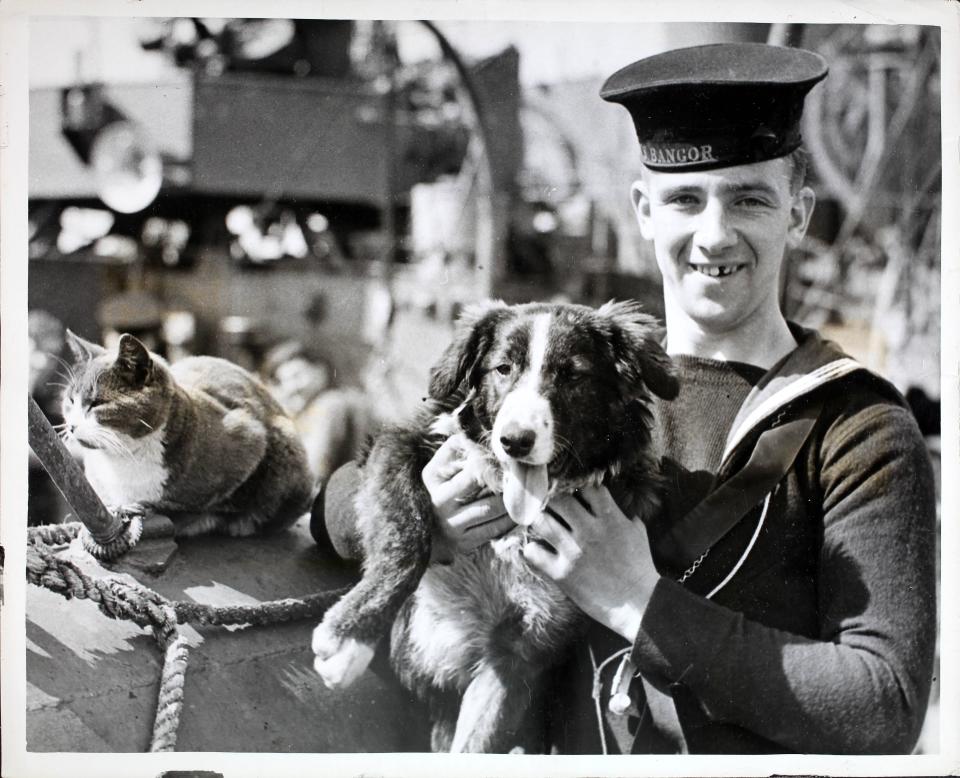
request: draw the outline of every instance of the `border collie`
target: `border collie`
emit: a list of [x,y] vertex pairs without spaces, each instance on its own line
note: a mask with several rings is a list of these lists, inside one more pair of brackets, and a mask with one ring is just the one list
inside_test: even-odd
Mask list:
[[[432,717],[432,747],[434,751],[493,752],[510,750],[521,736],[531,693],[583,624],[577,608],[549,581],[530,568],[520,552],[530,524],[553,494],[607,483],[628,513],[647,519],[657,507],[658,463],[651,446],[651,394],[671,400],[679,390],[667,356],[655,340],[656,323],[633,303],[611,302],[596,310],[579,305],[529,304],[514,306],[495,301],[468,309],[459,320],[453,341],[431,373],[427,409],[413,425],[383,431],[362,466],[362,483],[355,502],[364,555],[362,580],[332,608],[313,634],[314,666],[331,689],[350,684],[366,669],[378,640],[392,627],[390,659],[402,682],[429,703]],[[471,443],[464,467],[474,468],[478,486],[500,493],[518,528],[470,553],[458,553],[451,564],[429,564],[434,517],[421,472],[443,440],[454,432],[462,432]]]

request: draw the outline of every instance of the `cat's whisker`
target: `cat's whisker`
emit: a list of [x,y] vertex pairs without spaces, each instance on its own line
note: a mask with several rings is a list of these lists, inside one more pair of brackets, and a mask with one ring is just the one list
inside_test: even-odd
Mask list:
[[139,422],[149,429],[149,430],[154,431],[154,427],[152,426],[144,420],[142,419],[138,419]]
[[123,454],[123,448],[113,432],[102,427],[97,427],[89,431],[89,435],[92,439],[92,443],[98,447],[114,453]]
[[127,458],[132,461],[136,461],[137,457],[133,451],[128,445],[123,443],[122,441],[118,440],[116,444],[120,453]]
[[52,357],[55,361],[67,371],[67,375],[63,375],[59,370],[56,374],[60,375],[70,382],[76,382],[76,374],[72,365],[67,362],[58,355],[48,351],[48,355]]
[[136,458],[132,450],[123,441],[117,433],[111,430],[101,429],[103,436],[103,440],[105,447],[115,453],[134,461]]

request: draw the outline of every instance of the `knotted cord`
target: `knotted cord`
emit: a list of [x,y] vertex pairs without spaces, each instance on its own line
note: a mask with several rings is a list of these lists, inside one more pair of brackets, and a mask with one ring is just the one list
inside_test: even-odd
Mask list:
[[[251,625],[260,626],[319,617],[348,590],[349,586],[300,598],[290,598],[251,605],[211,606],[188,601],[170,600],[150,589],[134,582],[111,577],[96,578],[86,574],[73,562],[54,553],[54,546],[63,545],[86,533],[83,524],[76,522],[28,528],[28,544],[26,562],[27,582],[60,594],[67,599],[86,599],[95,603],[103,613],[111,618],[129,620],[151,631],[164,655],[157,706],[150,748],[151,752],[174,750],[182,707],[184,683],[189,657],[189,644],[179,630],[179,624],[190,622],[205,625]],[[127,550],[118,546],[114,556]]]

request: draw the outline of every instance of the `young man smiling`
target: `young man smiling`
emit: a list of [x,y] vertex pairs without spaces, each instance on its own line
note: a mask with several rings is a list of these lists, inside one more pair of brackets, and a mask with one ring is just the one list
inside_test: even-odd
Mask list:
[[[935,501],[930,464],[920,432],[895,389],[814,333],[786,321],[779,307],[779,279],[786,252],[803,238],[814,206],[814,193],[803,184],[805,166],[799,124],[805,95],[827,72],[825,61],[811,52],[752,44],[725,44],[672,51],[634,63],[609,78],[600,95],[627,108],[635,124],[645,169],[631,191],[643,237],[652,242],[664,285],[668,353],[674,358],[681,388],[678,399],[658,405],[654,419],[666,489],[662,514],[643,523],[626,515],[604,487],[553,499],[531,529],[536,538],[523,547],[529,563],[553,579],[591,619],[592,627],[567,664],[557,670],[550,704],[545,707],[549,742],[562,753],[730,752],[871,753],[910,752],[919,736],[932,675],[935,628]],[[498,497],[463,504],[455,437],[442,447],[422,475],[433,500],[439,533],[465,551],[512,528]]]
[[779,277],[785,248],[796,248],[805,233],[813,209],[814,193],[807,187],[792,188],[794,167],[804,163],[797,155],[716,170],[658,173],[647,169],[631,190],[643,237],[652,241],[663,281],[669,339],[681,354],[692,348],[701,355],[768,367],[797,345],[781,313],[779,303]]

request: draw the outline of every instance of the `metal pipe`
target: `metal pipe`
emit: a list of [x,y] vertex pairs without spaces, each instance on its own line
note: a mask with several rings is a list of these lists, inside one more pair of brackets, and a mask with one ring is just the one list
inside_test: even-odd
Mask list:
[[103,547],[118,539],[124,530],[123,522],[107,510],[87,480],[79,464],[74,460],[32,396],[28,396],[28,430],[30,446],[78,518],[87,528],[94,540]]
[[491,133],[479,91],[470,70],[447,38],[433,22],[426,20],[419,21],[435,38],[443,55],[454,67],[470,105],[476,125],[475,137],[480,141],[480,160],[477,172],[478,206],[477,252],[478,284],[481,298],[492,296],[494,284],[502,275],[504,263],[503,235],[499,234],[495,223],[497,207],[493,165],[490,152],[491,146]]
[[805,24],[783,23],[776,23],[771,25],[768,35],[767,42],[770,45],[793,47],[799,47],[802,43]]

